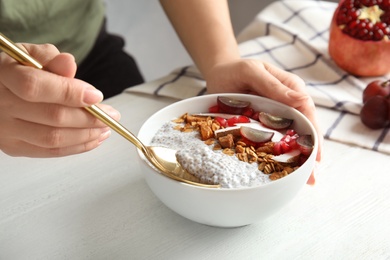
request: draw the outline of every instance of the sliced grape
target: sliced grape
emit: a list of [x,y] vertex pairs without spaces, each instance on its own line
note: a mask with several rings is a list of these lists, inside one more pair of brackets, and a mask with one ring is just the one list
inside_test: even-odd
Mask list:
[[250,106],[250,102],[246,101],[238,100],[223,96],[218,96],[217,101],[218,106],[219,108],[219,112],[223,113],[234,114],[239,115],[243,113],[245,109],[246,109]]
[[312,136],[310,135],[302,135],[297,138],[297,143],[302,154],[307,155],[308,155],[312,152],[313,148],[313,143]]
[[275,116],[265,112],[260,112],[259,115],[259,121],[266,126],[273,129],[283,129],[287,128],[292,124],[293,120],[277,116]]
[[241,135],[245,138],[252,142],[257,143],[262,143],[267,142],[271,140],[274,134],[274,132],[270,132],[257,129],[245,126],[241,126],[240,131]]

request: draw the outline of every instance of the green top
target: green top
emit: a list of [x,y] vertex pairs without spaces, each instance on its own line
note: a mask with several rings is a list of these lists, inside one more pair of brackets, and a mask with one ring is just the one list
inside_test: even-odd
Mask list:
[[104,3],[100,0],[0,0],[0,32],[15,42],[42,43],[52,43],[62,52],[68,52],[75,56],[77,63],[81,62],[92,48],[104,20],[105,10]]

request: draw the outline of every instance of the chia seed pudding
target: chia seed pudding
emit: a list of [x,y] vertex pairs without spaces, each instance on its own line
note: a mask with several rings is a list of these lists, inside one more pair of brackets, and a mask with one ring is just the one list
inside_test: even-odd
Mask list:
[[171,122],[167,122],[160,128],[152,140],[150,145],[168,147],[177,150],[177,159],[184,169],[199,178],[203,182],[215,184],[219,183],[222,188],[230,188],[251,187],[261,185],[272,181],[268,175],[258,170],[258,163],[249,163],[241,161],[235,156],[229,156],[223,153],[222,150],[213,150],[213,145],[207,145],[200,139],[200,135],[198,131],[188,132],[182,132],[174,129],[176,123]]

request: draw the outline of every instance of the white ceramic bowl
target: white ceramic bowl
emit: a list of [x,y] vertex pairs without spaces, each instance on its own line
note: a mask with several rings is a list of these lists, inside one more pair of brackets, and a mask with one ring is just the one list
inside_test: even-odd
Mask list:
[[141,152],[139,152],[139,162],[141,170],[144,174],[149,187],[162,202],[171,209],[182,216],[196,222],[208,225],[222,227],[236,227],[251,224],[263,220],[278,211],[292,200],[306,183],[314,167],[316,155],[318,148],[318,136],[313,126],[307,118],[297,110],[272,100],[257,96],[241,94],[220,94],[216,95],[208,95],[191,98],[177,102],[166,107],[157,112],[144,122],[140,130],[138,136],[141,141],[148,145],[156,132],[164,123],[182,115],[187,112],[192,113],[207,112],[209,107],[216,104],[218,95],[227,96],[241,100],[251,101],[251,106],[257,110],[266,112],[294,119],[293,128],[300,134],[311,134],[314,141],[314,149],[306,162],[297,170],[285,177],[261,186],[246,188],[222,189],[207,188],[190,185],[173,180],[156,171],[149,165]]

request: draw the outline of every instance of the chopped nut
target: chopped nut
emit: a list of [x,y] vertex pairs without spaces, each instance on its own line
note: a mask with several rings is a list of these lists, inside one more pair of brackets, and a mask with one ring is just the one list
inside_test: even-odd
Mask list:
[[192,123],[193,122],[199,122],[203,121],[203,122],[207,121],[207,118],[209,117],[201,116],[195,116],[187,114],[186,118],[186,122]]
[[175,127],[174,125],[174,130],[176,130],[180,131],[182,127],[183,126],[177,125]]
[[258,157],[256,153],[252,150],[249,150],[247,153],[249,157],[251,162],[253,162],[257,161]]
[[249,162],[248,155],[245,153],[240,153],[236,154],[237,158],[241,161],[245,162]]
[[224,148],[222,152],[227,155],[231,156],[235,154],[234,150],[233,150],[229,148]]
[[266,164],[267,166],[266,162],[260,162],[258,168],[260,171],[264,171]]
[[207,139],[206,141],[203,142],[207,145],[210,145],[214,144],[215,140],[210,138],[211,139]]
[[271,142],[266,142],[268,143],[264,144],[264,146],[259,147],[255,150],[258,152],[261,153],[271,154],[273,151],[273,145],[275,145]]
[[231,129],[221,128],[223,129],[216,130],[215,133],[215,138],[217,139],[223,136],[225,136],[229,134],[232,134],[234,136],[240,136],[240,129],[238,128],[229,128]]
[[218,140],[222,148],[233,148],[234,144],[233,136],[230,134],[227,135],[219,138],[218,139]]
[[287,171],[283,170],[284,171],[276,172],[272,173],[269,177],[271,180],[275,180],[279,179],[288,175]]
[[284,170],[289,174],[293,172],[295,170],[293,168],[286,166],[288,167],[284,167]]
[[212,123],[211,127],[214,133],[217,129],[218,130],[221,128],[219,124],[217,123]]
[[205,124],[201,124],[203,125],[200,125],[200,130],[201,138],[202,140],[206,140],[212,138],[214,136],[214,132],[212,131],[211,127]]
[[275,170],[275,168],[273,164],[271,163],[269,163],[265,165],[264,169],[264,173],[269,174],[274,172]]
[[245,148],[241,145],[238,145],[237,143],[235,150],[236,148],[236,153],[244,153],[245,152]]
[[177,123],[184,123],[185,119],[184,121],[184,118],[179,118],[172,120],[172,122]]
[[239,146],[246,147],[247,145],[245,142],[241,141],[237,141],[236,145]]
[[222,148],[220,144],[215,144],[213,148],[213,150],[221,150]]

